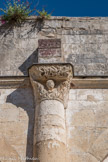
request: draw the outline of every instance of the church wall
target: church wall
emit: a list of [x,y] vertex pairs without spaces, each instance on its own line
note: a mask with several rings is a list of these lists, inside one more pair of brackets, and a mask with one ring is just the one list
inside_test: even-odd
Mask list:
[[[0,58],[1,62],[0,67],[0,76],[4,76],[28,75],[27,70],[29,66],[38,61],[38,39],[61,39],[61,46],[62,46],[61,50],[63,58],[63,62],[71,62],[74,66],[74,72],[76,76],[104,76],[108,75],[108,69],[107,65],[108,61],[108,45],[107,47],[108,39],[108,18],[96,17],[93,18],[89,17],[70,18],[66,17],[53,17],[50,19],[43,22],[35,19],[37,17],[31,17],[24,23],[18,26],[0,25]],[[55,55],[55,60],[49,59],[47,55],[46,58],[48,62],[53,62],[59,58]]]
[[[108,113],[107,109],[108,105],[108,90],[102,89],[71,89],[69,95],[69,100],[67,109],[65,110],[66,116],[66,125],[67,147],[67,161],[71,162],[72,161],[77,162],[81,161],[82,162],[99,162],[103,160],[106,156],[108,152],[107,150],[108,142],[107,144],[108,130],[108,117],[107,119]],[[33,139],[34,117],[34,110],[33,93],[30,86],[29,88],[9,89],[0,89],[0,127],[1,129],[0,134],[1,148],[0,146],[1,154],[1,158],[3,158],[4,154],[8,157],[12,157],[24,160],[25,157],[32,157],[33,145]]]
[[33,137],[34,117],[34,104],[32,91],[30,87],[26,88],[10,89],[0,89],[0,158],[1,162],[3,160],[8,162],[10,157],[10,160],[15,159],[16,161],[21,160],[21,161],[25,161],[26,156],[30,158],[32,157],[33,149]]
[[[45,22],[36,21],[36,17],[27,19],[25,23],[16,27],[5,25],[0,26],[0,77],[28,76],[28,68],[34,63],[39,62],[39,57],[41,64],[45,60],[50,63],[58,60],[59,56],[53,56],[54,60],[48,56],[43,57],[38,56],[38,39],[61,39],[61,46],[62,62],[72,63],[74,68],[74,76],[81,76],[85,77],[90,76],[107,76],[108,74],[108,35],[108,18],[75,18],[57,17],[53,17],[49,20],[45,20]],[[108,152],[108,117],[108,89],[71,89],[69,95],[68,107],[65,109],[66,129],[67,162],[103,162],[107,158]],[[17,162],[22,161],[20,162],[27,161],[23,158],[32,157],[33,149],[33,138],[35,106],[33,93],[31,85],[28,86],[15,88],[11,87],[9,82],[9,88],[0,86],[0,157],[2,162],[4,156],[17,159]]]
[[69,98],[68,107],[66,110],[66,115],[67,135],[67,141],[68,157],[70,160],[70,162],[72,161],[79,162],[98,162],[102,161],[106,158],[107,154],[107,149],[108,129],[107,130],[108,117],[108,90],[104,89],[79,89],[75,90],[71,89]]

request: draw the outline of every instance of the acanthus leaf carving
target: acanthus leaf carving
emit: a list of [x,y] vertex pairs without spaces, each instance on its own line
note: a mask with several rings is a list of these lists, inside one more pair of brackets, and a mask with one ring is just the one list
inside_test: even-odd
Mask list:
[[54,65],[47,64],[41,65],[43,64],[37,64],[36,66],[32,66],[30,70],[28,71],[31,73],[31,77],[35,80],[40,81],[44,80],[45,81],[51,79],[61,80],[65,80],[69,78],[71,75],[72,77],[72,66],[69,64],[65,65],[67,64],[52,64]]
[[32,73],[30,77],[31,78],[31,82],[34,90],[34,94],[36,99],[38,102],[42,102],[44,100],[57,100],[63,103],[66,108],[66,102],[67,104],[68,97],[70,86],[71,81],[72,77],[72,67],[70,66],[65,66],[61,65],[53,66],[55,65],[51,66],[47,65],[48,66],[42,66],[42,64],[39,68],[39,66],[32,69]]

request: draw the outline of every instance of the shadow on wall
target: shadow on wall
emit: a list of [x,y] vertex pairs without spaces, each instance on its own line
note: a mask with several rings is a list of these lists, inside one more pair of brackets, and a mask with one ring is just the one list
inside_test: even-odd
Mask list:
[[[33,95],[32,88],[33,87],[29,87],[21,88],[20,87],[18,88],[9,95],[8,94],[6,102],[9,103],[13,104],[14,105],[19,109],[23,109],[24,110],[21,115],[20,113],[19,120],[20,122],[24,122],[27,123],[28,121],[28,131],[25,127],[25,133],[27,130],[27,144],[25,144],[26,146],[26,157],[29,158],[33,158],[33,142],[34,136],[33,138],[34,132],[33,134],[34,130],[34,120],[35,108]],[[37,48],[19,68],[21,72],[22,71],[24,75],[27,75],[28,71],[28,69],[33,63],[37,63],[38,59],[38,51]],[[24,111],[25,111],[28,117],[28,118],[29,119],[25,118]],[[26,159],[26,162],[32,161],[27,159]]]
[[[9,51],[9,55],[8,56],[12,61],[9,62],[9,65],[12,70],[17,72],[19,65],[19,69],[24,75],[28,75],[28,74],[27,70],[29,66],[30,66],[34,63],[37,63],[38,56],[37,58],[38,52],[37,54],[38,50],[36,49],[37,47],[37,43],[35,48],[35,42],[33,48],[26,47],[25,43],[24,46],[25,46],[23,49],[23,44],[22,42],[26,42],[26,39],[32,42],[32,41],[37,42],[37,36],[38,34],[42,29],[44,25],[44,21],[39,20],[34,18],[33,20],[31,19],[25,21],[20,24],[15,25],[6,23],[7,24],[0,24],[0,39],[2,40],[1,45],[5,42],[6,45],[1,48],[2,51],[1,56],[3,55],[3,58],[5,58],[4,55],[4,48],[6,51],[5,50],[6,55]],[[9,50],[8,48],[10,44],[11,44],[11,48]],[[16,60],[16,65],[12,62]],[[22,64],[21,61],[21,60],[26,61]],[[20,62],[22,65],[20,66]],[[27,49],[28,51],[24,50]],[[17,39],[18,41],[18,42],[16,41]],[[29,55],[30,55],[29,58],[28,55]],[[21,43],[20,40],[22,41]],[[18,51],[19,48],[19,53]],[[12,59],[13,56],[13,61]],[[26,27],[26,31],[25,29]],[[11,43],[9,43],[10,41]],[[26,54],[27,51],[27,55]],[[28,58],[27,60],[27,56]],[[5,68],[4,69],[5,71]]]
[[[22,28],[22,30],[25,24],[28,26],[29,26],[29,27],[26,34],[28,35],[35,32],[36,29],[38,34],[42,29],[44,25],[44,23],[45,23],[43,19],[39,18],[35,18],[37,19],[29,20],[25,20],[24,22],[17,24],[12,23],[8,23],[2,24],[0,21],[0,30],[1,34],[4,34],[1,36],[5,37],[9,35],[14,29],[14,26],[16,28],[17,27]],[[21,35],[19,37],[22,38]],[[21,34],[21,32],[19,33]]]
[[[20,109],[19,118],[19,122],[24,123],[22,124],[28,125],[28,131],[25,127],[22,133],[22,137],[20,138],[24,138],[23,135],[25,132],[25,139],[26,137],[27,136],[27,144],[25,144],[26,146],[26,157],[32,158],[33,156],[33,139],[34,123],[34,113],[35,115],[34,110],[35,112],[34,108],[34,102],[32,88],[30,87],[26,87],[28,88],[19,88],[14,91],[14,92],[9,95],[8,96],[6,102],[9,103],[13,104],[14,105],[19,109]],[[31,160],[25,160],[28,162]],[[23,111],[20,110],[23,109]],[[27,135],[26,134],[27,131]]]
[[28,58],[19,68],[19,69],[24,75],[28,75],[28,68],[35,63],[39,62],[38,61],[38,49],[36,49]]
[[[21,111],[20,112],[19,120],[18,122],[22,123],[26,123],[28,124],[28,128],[24,128],[24,130],[22,133],[22,134],[27,131],[27,135],[26,133],[25,138],[27,137],[27,144],[23,144],[26,145],[26,157],[32,158],[33,156],[33,141],[34,121],[35,107],[34,102],[32,89],[31,87],[21,88],[20,87],[18,88],[10,94],[7,97],[6,103],[10,103],[14,105],[20,110],[23,110]],[[28,75],[28,68],[33,64],[38,62],[38,49],[32,52],[32,53],[23,63],[18,69],[25,75]],[[38,20],[34,21],[35,20],[28,22],[27,20],[28,25],[31,26],[28,30],[26,34],[28,34],[28,36],[31,32],[33,34],[35,29],[37,29],[37,33],[41,30],[44,24],[45,23]],[[1,37],[3,38],[3,37],[7,38],[11,33],[12,31],[14,34],[14,27],[13,25],[5,24],[0,26]],[[21,38],[21,33],[19,33],[19,37]],[[30,161],[31,162],[31,160],[25,160],[28,162]],[[23,23],[20,27],[22,26],[22,30],[23,28]],[[23,138],[25,137],[20,137]],[[25,115],[26,114],[28,115]]]
[[105,160],[102,162],[108,162],[108,155],[106,159],[105,157]]
[[11,31],[12,32],[14,28],[13,25],[7,24],[8,23],[0,25],[0,31],[2,38],[8,36],[10,33],[11,35]]

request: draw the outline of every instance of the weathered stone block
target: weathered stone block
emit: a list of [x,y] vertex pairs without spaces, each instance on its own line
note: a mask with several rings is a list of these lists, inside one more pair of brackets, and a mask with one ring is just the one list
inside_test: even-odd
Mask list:
[[38,53],[39,57],[43,57],[41,58],[48,57],[60,57],[61,55],[61,49],[59,48],[53,48],[51,49],[38,49]]
[[43,58],[39,57],[38,59],[38,63],[59,63],[63,62],[63,59],[60,57],[55,57],[53,58],[54,57],[50,58],[47,57],[46,59],[45,57]]
[[61,48],[61,40],[59,39],[40,39],[38,42],[38,48]]

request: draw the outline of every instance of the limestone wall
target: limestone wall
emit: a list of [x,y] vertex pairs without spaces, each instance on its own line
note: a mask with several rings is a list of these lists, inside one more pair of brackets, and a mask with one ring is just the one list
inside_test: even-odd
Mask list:
[[[23,24],[16,27],[5,25],[0,25],[0,61],[1,59],[0,68],[0,76],[15,75],[27,75],[27,68],[32,64],[37,62],[37,55],[38,41],[39,39],[60,38],[62,43],[62,54],[64,58],[64,62],[71,62],[74,66],[74,71],[75,75],[79,75],[83,76],[87,75],[91,76],[100,75],[104,76],[108,75],[108,65],[107,67],[108,59],[108,45],[107,47],[108,39],[108,18],[93,18],[85,17],[79,18],[57,17],[53,17],[49,20],[45,20],[45,22],[37,21],[35,17],[31,17]],[[48,62],[51,62],[50,58]]]
[[25,161],[26,156],[28,157],[32,157],[33,147],[33,137],[34,117],[34,107],[33,96],[31,88],[27,87],[29,88],[8,89],[0,89],[0,161],[2,162],[6,161],[6,162],[14,160],[15,162],[15,160],[18,162],[21,160],[21,162]]
[[74,89],[70,90],[70,95],[68,104],[68,108],[66,110],[66,115],[67,135],[67,146],[69,162],[103,162],[106,157],[107,157],[108,151],[107,152],[108,145],[107,141],[108,137],[108,127],[107,129],[108,123],[108,90],[102,89],[81,89],[73,90]]
[[[67,162],[102,162],[107,157],[108,151],[108,90],[100,89],[71,89],[69,95],[69,100],[67,109],[65,110],[66,114],[66,121],[67,143]],[[32,157],[33,145],[33,138],[34,116],[34,111],[33,94],[31,88],[21,88],[17,89],[1,89],[0,92],[0,145],[0,152],[1,162],[3,159],[1,158],[6,157],[17,159],[23,162],[25,157]]]
[[[38,39],[46,39],[61,38],[61,49],[63,60],[62,62],[71,62],[74,66],[74,76],[107,76],[108,74],[108,49],[108,18],[76,18],[54,17],[44,22],[37,21],[35,16],[27,20],[22,25],[15,27],[7,25],[0,25],[0,74],[1,78],[6,78],[6,76],[28,76],[28,68],[34,63],[39,62],[38,51]],[[68,105],[67,109],[65,109],[66,123],[66,139],[67,153],[66,162],[107,162],[108,148],[108,89],[70,89]],[[18,162],[26,162],[27,158],[31,158],[33,155],[33,140],[34,120],[35,108],[33,92],[30,84],[23,87],[12,88],[9,81],[9,86],[1,86],[5,83],[2,81],[0,87],[0,159],[1,162],[12,160],[14,158]],[[55,54],[54,60],[47,56],[43,59],[47,59],[49,63],[59,59]],[[5,156],[9,158],[4,159]]]

